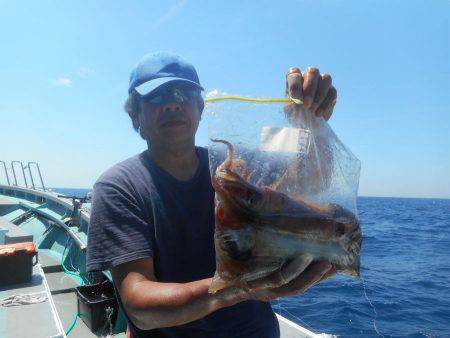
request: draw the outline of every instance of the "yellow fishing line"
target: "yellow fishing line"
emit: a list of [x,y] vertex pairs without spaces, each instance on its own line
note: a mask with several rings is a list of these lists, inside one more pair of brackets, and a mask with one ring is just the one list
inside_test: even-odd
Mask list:
[[234,100],[252,102],[266,103],[285,102],[292,102],[294,101],[290,98],[269,98],[265,99],[255,98],[251,98],[239,96],[217,96],[219,97],[206,98],[205,101],[206,103],[225,100]]

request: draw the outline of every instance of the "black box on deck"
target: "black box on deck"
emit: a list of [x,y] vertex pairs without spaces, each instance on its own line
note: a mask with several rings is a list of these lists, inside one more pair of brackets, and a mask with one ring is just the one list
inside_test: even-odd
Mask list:
[[80,286],[76,288],[77,294],[77,300],[78,312],[84,323],[89,327],[92,332],[95,332],[103,328],[109,330],[108,316],[113,326],[117,317],[118,307],[117,300],[116,302],[114,287],[110,281],[107,280],[101,283],[90,285]]
[[21,243],[0,245],[0,286],[31,282],[33,265],[37,263],[37,258],[33,263],[33,257],[37,257],[37,253],[35,249],[35,244],[32,242],[25,242]]

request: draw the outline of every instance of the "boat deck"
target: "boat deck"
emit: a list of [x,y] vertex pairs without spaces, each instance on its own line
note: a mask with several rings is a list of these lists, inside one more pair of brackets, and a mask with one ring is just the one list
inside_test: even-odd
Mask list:
[[[62,267],[62,257],[69,270],[75,271],[80,268],[80,264],[84,264],[84,256],[82,248],[85,244],[86,234],[77,227],[64,227],[54,222],[62,223],[64,215],[68,215],[70,205],[65,201],[58,202],[54,195],[46,194],[46,202],[37,203],[43,199],[30,199],[30,192],[22,189],[14,196],[0,195],[0,210],[1,226],[11,238],[6,238],[4,233],[0,239],[1,245],[5,239],[13,242],[34,241],[38,252],[38,263],[33,268],[32,280],[28,283],[0,286],[0,303],[11,296],[28,295],[47,298],[44,302],[11,306],[0,305],[0,337],[4,338],[15,337],[66,337],[65,333],[71,325],[77,313],[77,302],[76,287],[82,284],[79,277],[65,273]],[[92,333],[81,317],[77,317],[75,324],[69,333],[70,337],[95,337],[104,336],[125,337],[125,333],[111,334],[109,325],[96,333]],[[28,210],[39,210],[23,220],[18,220],[21,216],[25,216]],[[63,255],[63,247],[68,247],[67,254]],[[77,236],[78,242],[73,241],[73,234]],[[67,235],[71,230],[72,236]],[[40,192],[38,197],[44,193]]]
[[[77,311],[77,297],[74,289],[78,286],[76,278],[61,271],[59,263],[44,252],[39,252],[39,263],[33,267],[33,275],[30,283],[8,286],[0,288],[0,300],[15,295],[23,295],[46,296],[47,300],[41,303],[4,307],[0,307],[0,337],[66,337],[65,332],[70,326]],[[96,337],[109,335],[108,328],[96,334],[92,333],[79,316],[70,333],[70,337]],[[124,333],[110,335],[116,337],[125,337]]]
[[33,266],[33,275],[30,283],[16,285],[0,288],[0,299],[4,299],[8,297],[20,295],[32,295],[36,297],[46,297],[47,301],[33,304],[2,307],[1,315],[3,324],[0,327],[0,337],[65,337],[63,329],[50,294],[46,280],[40,264]]

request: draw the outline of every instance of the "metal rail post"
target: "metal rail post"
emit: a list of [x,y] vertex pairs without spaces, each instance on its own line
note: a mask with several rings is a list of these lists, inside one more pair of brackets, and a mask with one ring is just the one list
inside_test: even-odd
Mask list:
[[39,166],[37,162],[28,162],[28,168],[32,183],[33,187],[33,189],[35,189],[34,185],[33,176],[31,170],[31,164],[34,164],[36,166],[39,176],[41,183],[41,184],[43,191],[46,191],[40,170]]
[[5,175],[8,185],[10,185],[10,182],[8,173],[7,169],[6,164],[4,161],[0,161],[1,164],[2,162],[4,169]]
[[16,161],[12,161],[11,164],[11,170],[12,170],[15,183],[15,184],[13,185],[18,186],[17,178],[16,175],[14,166],[14,162],[18,162]]
[[[12,169],[13,169],[14,176],[16,179],[14,165],[16,163],[20,164],[20,166],[22,170],[23,177],[26,189],[27,187],[28,189],[28,185],[25,174],[25,170],[22,162],[20,161],[12,161],[11,164]],[[16,181],[16,186],[17,184],[17,179]]]

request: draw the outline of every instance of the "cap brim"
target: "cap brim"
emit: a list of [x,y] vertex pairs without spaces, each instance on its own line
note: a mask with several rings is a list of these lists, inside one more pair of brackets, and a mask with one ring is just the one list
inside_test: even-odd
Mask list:
[[201,90],[205,90],[198,83],[183,78],[173,77],[165,77],[163,78],[159,78],[148,81],[134,88],[140,95],[144,96],[149,94],[160,87],[167,84],[171,82],[181,82],[190,84],[196,87]]

